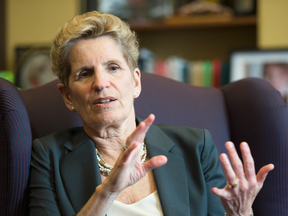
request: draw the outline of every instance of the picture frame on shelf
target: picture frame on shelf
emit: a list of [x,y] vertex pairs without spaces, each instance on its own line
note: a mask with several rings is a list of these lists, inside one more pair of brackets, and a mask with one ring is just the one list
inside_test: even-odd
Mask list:
[[16,47],[15,52],[15,57],[16,55],[15,62],[16,73],[15,82],[16,86],[22,89],[27,89],[39,86],[47,83],[53,80],[57,79],[57,77],[52,71],[50,53],[50,46],[24,45],[26,46],[20,46]]
[[244,78],[251,77],[261,78],[269,82],[275,89],[279,91],[282,96],[288,105],[288,49],[275,49],[271,50],[245,50],[233,51],[230,56],[230,83]]

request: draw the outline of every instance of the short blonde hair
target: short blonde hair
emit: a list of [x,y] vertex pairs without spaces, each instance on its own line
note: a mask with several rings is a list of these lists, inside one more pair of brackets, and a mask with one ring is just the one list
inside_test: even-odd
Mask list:
[[120,46],[124,57],[131,71],[138,67],[139,46],[135,32],[131,31],[128,25],[116,16],[110,14],[106,14],[102,12],[93,11],[75,17],[59,29],[52,43],[51,48],[52,70],[58,77],[63,84],[68,88],[68,82],[71,69],[69,59],[71,51],[75,45],[79,40],[94,38],[105,35],[109,36],[117,42]]

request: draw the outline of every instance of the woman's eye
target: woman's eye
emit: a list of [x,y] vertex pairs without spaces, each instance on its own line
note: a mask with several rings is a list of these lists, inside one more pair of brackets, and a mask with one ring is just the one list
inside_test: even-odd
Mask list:
[[110,69],[111,71],[115,71],[119,69],[119,67],[115,66],[111,66]]
[[86,77],[90,74],[89,71],[82,71],[79,75],[80,78]]

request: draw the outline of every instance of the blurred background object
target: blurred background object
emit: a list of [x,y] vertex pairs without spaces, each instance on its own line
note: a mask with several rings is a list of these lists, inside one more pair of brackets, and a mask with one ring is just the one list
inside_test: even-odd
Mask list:
[[230,59],[230,83],[244,78],[251,77],[262,78],[269,82],[281,95],[288,105],[288,49],[276,49],[274,50],[240,50],[232,52]]
[[225,6],[218,3],[200,0],[184,5],[178,9],[177,14],[181,16],[194,15],[207,15],[220,14],[230,16],[233,14],[233,10],[230,8]]
[[52,72],[50,54],[50,47],[48,46],[43,47],[43,46],[21,46],[16,48],[16,66],[17,70],[16,77],[16,85],[23,89],[27,89],[45,84],[57,78]]
[[132,22],[145,22],[153,20],[161,20],[167,17],[172,15],[174,11],[173,4],[173,0],[108,0],[110,1],[104,0],[97,0],[97,10],[107,13],[113,14],[127,21]]
[[[49,53],[50,43],[59,27],[76,15],[91,10],[100,10],[114,14],[126,20],[139,38],[141,50],[139,64],[142,71],[163,75],[193,85],[210,85],[218,87],[232,81],[230,77],[238,72],[229,67],[231,51],[271,49],[279,50],[288,48],[287,33],[286,27],[288,1],[275,3],[271,0],[156,0],[55,0],[40,2],[33,0],[20,1],[16,0],[1,1],[0,7],[1,15],[0,30],[6,34],[0,40],[0,51],[2,55],[1,59],[4,64],[0,62],[0,70],[12,71],[15,76],[15,83],[23,88],[29,88],[43,84],[55,78],[48,66],[50,64]],[[251,63],[246,66],[251,75],[261,77],[261,66]],[[41,49],[41,43],[45,45],[45,50]],[[280,58],[272,62],[283,62]]]
[[256,0],[233,0],[233,8],[235,12],[235,14],[240,15],[255,14],[256,12],[256,6],[257,8],[256,2],[257,4]]
[[268,62],[263,65],[263,78],[271,84],[275,89],[279,91],[281,95],[284,99],[287,105],[288,101],[288,62]]
[[0,71],[0,77],[5,79],[9,81],[14,84],[15,82],[15,77],[13,72],[11,71]]

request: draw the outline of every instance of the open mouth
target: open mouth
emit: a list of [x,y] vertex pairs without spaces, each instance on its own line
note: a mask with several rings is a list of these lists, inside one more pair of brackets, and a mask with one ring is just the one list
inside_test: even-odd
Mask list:
[[114,101],[117,99],[111,98],[101,98],[97,99],[94,103],[95,104],[106,104]]
[[106,100],[102,100],[96,103],[97,104],[102,104],[107,103],[112,101],[116,101],[115,100],[107,99]]

